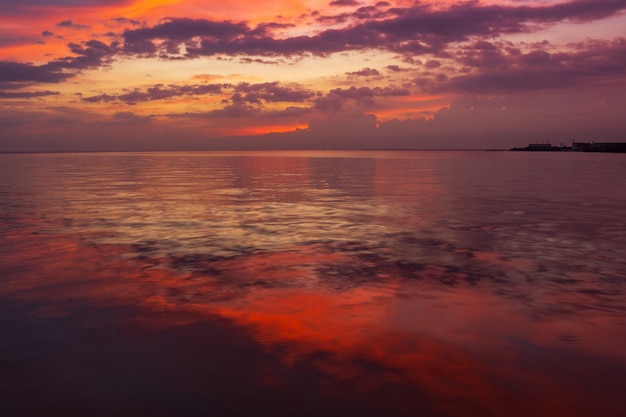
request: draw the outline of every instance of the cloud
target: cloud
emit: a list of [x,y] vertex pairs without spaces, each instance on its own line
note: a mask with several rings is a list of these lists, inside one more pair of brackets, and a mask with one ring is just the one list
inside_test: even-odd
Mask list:
[[141,23],[141,22],[136,20],[130,19],[123,17],[119,17],[117,18],[113,18],[112,20],[117,23],[122,24],[130,24],[135,26],[139,26]]
[[152,116],[138,116],[132,112],[124,111],[119,111],[114,114],[112,118],[112,122],[117,125],[123,124],[136,125],[146,124],[152,121]]
[[[600,1],[594,0],[580,0],[557,4],[551,7],[547,7],[544,11],[539,10],[535,11],[536,19],[546,21],[558,21],[566,19],[577,21],[587,21],[599,19],[611,16],[620,11],[626,9],[626,1],[622,0],[604,0]],[[531,15],[533,10],[528,11]]]
[[0,61],[0,83],[23,83],[27,82],[48,83],[59,83],[71,77],[73,75],[64,72],[59,68],[53,65],[48,64],[38,66],[26,63],[20,63],[8,61]]
[[314,96],[314,93],[300,88],[293,88],[280,86],[278,82],[269,82],[265,83],[255,84],[244,83],[238,84],[234,89],[235,93],[241,93],[245,95],[241,98],[247,102],[259,104],[261,101],[270,102],[295,102],[300,103],[305,101]]
[[165,86],[161,83],[148,88],[144,92],[140,89],[136,89],[132,91],[121,94],[104,94],[82,98],[82,101],[93,103],[110,102],[118,100],[130,104],[135,104],[139,102],[143,102],[166,99],[180,96],[191,95],[220,94],[225,86],[229,84],[206,84],[182,86],[174,85]]
[[526,53],[499,47],[494,44],[479,42],[467,48],[461,61],[472,66],[475,70],[467,74],[454,76],[440,83],[432,80],[425,82],[426,89],[432,91],[458,91],[475,94],[485,94],[523,92],[533,90],[549,90],[557,88],[584,86],[607,82],[616,82],[623,83],[626,78],[626,39],[618,39],[613,41],[589,41],[573,45],[573,52],[551,52],[540,50],[533,50]]
[[346,74],[349,78],[364,77],[372,77],[379,78],[381,75],[379,71],[375,69],[367,67],[361,70],[352,72],[347,72]]
[[280,60],[270,59],[252,58],[248,57],[241,57],[240,59],[239,57],[239,62],[243,64],[256,64],[271,65],[275,65],[283,63],[284,62]]
[[413,70],[409,68],[404,68],[397,65],[389,65],[385,67],[387,68],[386,69],[392,72],[397,73],[411,71]]
[[117,100],[117,95],[101,94],[101,95],[86,97],[82,98],[81,100],[85,102],[91,103],[110,102]]
[[49,37],[54,35],[54,33],[50,31],[46,30],[45,30],[43,31],[42,32],[42,36],[45,37]]
[[59,22],[55,25],[60,28],[83,29],[88,29],[90,26],[78,24],[75,23],[71,20],[67,20]]
[[439,68],[441,65],[440,61],[436,60],[428,60],[424,65],[426,68],[431,69]]
[[102,67],[110,64],[118,51],[118,45],[114,42],[108,45],[98,40],[90,40],[80,44],[72,43],[68,44],[70,51],[79,56],[71,57],[65,57],[49,62],[47,66],[54,68],[78,71]]
[[[44,111],[26,111],[9,110],[0,112],[0,150],[100,150],[193,149],[312,148],[379,148],[393,149],[464,148],[506,148],[525,145],[538,139],[550,139],[553,144],[579,139],[619,141],[626,137],[626,126],[623,122],[623,110],[626,106],[626,84],[616,86],[594,87],[567,90],[558,94],[541,95],[540,99],[532,91],[508,97],[461,97],[454,100],[449,107],[436,112],[431,120],[419,119],[381,121],[376,116],[351,109],[326,115],[316,113],[305,107],[291,107],[281,111],[263,111],[244,106],[228,108],[231,118],[224,120],[225,111],[163,115],[159,117],[144,117],[128,112],[121,112],[111,117],[104,117],[75,108],[48,108]],[[287,119],[294,116],[299,117],[312,116],[307,129],[265,136],[230,138],[219,137],[224,131],[216,131],[210,139],[206,132],[219,126],[229,129],[236,117],[237,125],[256,126],[258,121],[271,120],[271,125],[283,115]],[[71,134],[65,129],[50,129],[50,123],[70,123]],[[43,143],[40,131],[48,132]],[[83,140],[88,135],[92,140]]]
[[526,92],[507,97],[459,97],[446,107],[434,113],[434,117],[428,120],[424,118],[382,121],[375,116],[350,109],[329,114],[327,118],[316,118],[309,123],[309,128],[282,134],[285,143],[296,144],[304,148],[406,149],[478,149],[495,148],[506,149],[516,146],[523,146],[537,139],[550,139],[553,144],[568,143],[574,138],[584,140],[620,141],[626,136],[626,126],[623,122],[623,110],[626,105],[626,87],[623,85],[581,89],[571,89],[557,95],[542,95],[539,101],[536,93]]
[[[156,54],[158,47],[152,42],[157,39],[164,40],[164,48],[169,53],[178,53],[179,47],[186,42],[191,42],[195,37],[200,37],[208,42],[212,41],[217,43],[233,41],[243,34],[254,36],[254,31],[250,30],[247,25],[243,23],[221,22],[198,19],[178,18],[150,27],[128,30],[123,33],[125,51],[138,54]],[[198,48],[193,48],[191,43],[187,45],[198,53]]]
[[572,2],[543,6],[480,5],[476,2],[454,4],[445,9],[435,9],[420,3],[408,8],[392,8],[373,18],[371,14],[376,6],[362,8],[341,18],[346,21],[353,19],[366,19],[342,28],[324,30],[316,34],[277,38],[268,30],[272,25],[264,24],[253,28],[242,22],[218,21],[182,18],[174,19],[149,27],[127,30],[123,34],[125,52],[140,55],[181,55],[183,48],[187,57],[222,55],[290,56],[306,54],[323,55],[351,50],[377,49],[416,54],[441,52],[451,43],[466,41],[474,36],[489,37],[513,33],[525,33],[532,30],[531,25],[548,24],[569,20],[579,22],[591,21],[613,15],[626,9],[626,0],[615,0],[601,1],[580,0]]
[[[103,102],[110,102],[118,100],[129,104],[166,99],[175,97],[214,94],[223,94],[226,90],[232,92],[233,96],[232,101],[243,103],[254,104],[286,102],[299,103],[306,101],[315,95],[315,93],[298,87],[281,86],[277,81],[257,84],[241,83],[237,85],[225,84],[169,85],[158,84],[144,90],[138,89],[121,94],[104,94],[82,98],[84,102],[96,103]],[[242,108],[230,109],[241,112]]]
[[48,96],[59,95],[59,92],[49,91],[24,92],[11,91],[11,92],[4,91],[0,91],[0,99],[22,99],[43,97]]
[[[294,118],[301,118],[312,113],[314,110],[308,107],[290,106],[283,109],[275,110],[268,110],[251,106],[240,100],[235,99],[234,103],[228,105],[221,109],[216,109],[205,112],[193,112],[168,114],[162,115],[170,119],[180,120],[205,121],[211,120],[211,127],[215,127],[219,126],[226,127],[226,130],[232,130],[232,119],[239,119],[237,122],[238,127],[248,126],[253,128],[265,123],[269,120],[271,125],[283,123],[293,123]],[[263,146],[263,140],[256,139],[261,146]]]
[[281,110],[266,111],[262,114],[266,118],[286,118],[291,119],[295,117],[300,117],[312,113],[313,109],[307,107],[289,106]]
[[356,6],[360,5],[360,2],[355,0],[334,0],[329,3],[330,6]]
[[353,87],[347,89],[339,88],[334,89],[324,96],[316,99],[313,106],[318,110],[325,111],[336,112],[342,109],[345,102],[351,100],[361,104],[372,105],[374,97],[393,97],[406,96],[410,95],[410,91],[405,89],[386,87],[383,88],[379,87],[369,88],[371,87]]
[[3,4],[13,4],[25,6],[36,6],[59,7],[80,7],[103,6],[109,6],[124,3],[126,0],[3,0]]
[[25,13],[34,14],[49,14],[51,9],[63,10],[70,9],[80,9],[94,7],[122,5],[128,0],[2,0],[0,3],[0,12],[8,14],[21,14]]

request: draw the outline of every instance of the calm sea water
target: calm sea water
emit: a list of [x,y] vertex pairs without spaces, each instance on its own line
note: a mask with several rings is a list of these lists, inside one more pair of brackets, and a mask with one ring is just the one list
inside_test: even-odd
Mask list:
[[626,416],[626,196],[626,158],[615,154],[479,152],[328,152],[301,152],[21,154],[0,154],[0,414],[7,416]]

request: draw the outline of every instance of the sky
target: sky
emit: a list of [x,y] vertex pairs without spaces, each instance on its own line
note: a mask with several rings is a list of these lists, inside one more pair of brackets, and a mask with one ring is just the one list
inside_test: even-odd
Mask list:
[[0,0],[0,151],[220,150],[225,149],[504,149],[543,141],[556,145],[578,141],[626,141],[626,0],[474,0],[464,1],[270,0],[266,1],[134,0]]

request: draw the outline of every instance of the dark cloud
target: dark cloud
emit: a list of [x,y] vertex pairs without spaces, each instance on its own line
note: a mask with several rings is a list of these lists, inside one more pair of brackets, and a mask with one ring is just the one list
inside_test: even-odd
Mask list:
[[[0,61],[0,87],[5,89],[12,85],[35,83],[57,83],[62,82],[76,75],[76,73],[84,70],[98,68],[110,65],[119,50],[119,45],[115,42],[108,44],[95,40],[90,40],[79,44],[69,42],[68,47],[74,56],[62,57],[42,65],[37,65],[8,61]],[[52,32],[44,31],[43,36],[51,36]]]
[[222,54],[232,55],[289,56],[306,54],[323,55],[349,50],[380,49],[413,54],[442,52],[450,43],[469,40],[473,36],[494,36],[510,33],[521,33],[531,31],[530,25],[547,24],[566,20],[577,21],[588,21],[612,15],[626,8],[626,0],[591,1],[583,0],[546,6],[506,6],[500,5],[482,6],[474,2],[455,4],[446,9],[435,9],[419,4],[409,8],[390,9],[372,19],[376,6],[361,8],[354,12],[333,18],[337,22],[355,19],[365,19],[341,29],[327,29],[315,35],[276,38],[267,30],[272,26],[265,24],[253,28],[244,23],[187,19],[175,19],[150,27],[124,31],[124,50],[128,53],[144,55],[154,55],[158,52],[169,54],[179,54],[184,46],[188,57]]
[[467,74],[452,77],[440,84],[430,84],[432,90],[454,90],[472,93],[486,94],[519,92],[591,85],[595,83],[612,82],[623,83],[626,78],[626,39],[619,39],[614,41],[590,41],[574,45],[574,51],[552,53],[542,50],[534,50],[527,53],[512,53],[492,45],[488,46],[484,44],[475,50],[476,54],[464,57],[464,63],[471,63],[475,70]]
[[6,92],[8,91],[0,91],[0,99],[22,99],[43,97],[48,96],[59,95],[59,92],[49,91],[24,92],[16,91]]
[[303,89],[280,86],[278,82],[270,82],[266,83],[254,84],[244,83],[238,84],[234,89],[234,93],[243,94],[242,99],[247,102],[259,104],[263,101],[268,102],[296,102],[298,103],[306,101],[315,95],[313,92]]
[[360,5],[360,2],[356,0],[334,0],[329,3],[329,5],[334,6],[356,6]]
[[82,98],[82,101],[93,103],[106,102],[110,102],[118,100],[128,104],[135,104],[139,102],[143,102],[159,100],[188,95],[220,94],[223,88],[228,86],[228,84],[206,84],[183,86],[173,85],[165,86],[162,84],[158,84],[145,90],[137,89],[121,94],[104,94]]
[[117,18],[113,18],[112,20],[117,23],[122,24],[130,24],[136,26],[140,25],[142,23],[136,20],[130,19],[123,17],[119,17]]
[[71,43],[68,44],[70,51],[78,56],[70,56],[62,58],[49,62],[46,66],[51,68],[55,68],[59,70],[66,70],[73,71],[73,73],[68,73],[68,77],[72,75],[77,71],[102,67],[110,64],[119,49],[117,43],[107,44],[97,40],[90,40],[81,44]]
[[46,30],[45,29],[42,33],[42,36],[45,37],[49,37],[54,35],[54,33],[50,31]]
[[121,5],[128,2],[126,0],[2,0],[0,3],[0,12],[10,14],[17,14],[26,12],[31,13],[37,13],[44,14],[49,13],[50,8],[64,9],[71,8],[87,8],[95,6],[108,6]]
[[226,105],[225,108],[212,110],[209,114],[212,116],[232,118],[239,118],[255,116],[261,112],[261,110],[248,104],[241,99],[240,95],[236,94],[232,98],[232,104]]
[[[125,51],[138,54],[153,54],[157,52],[157,48],[152,41],[158,39],[165,41],[164,47],[171,53],[177,51],[181,44],[192,41],[195,37],[200,37],[207,42],[222,43],[235,42],[242,34],[254,37],[257,32],[263,32],[262,28],[256,32],[252,30],[244,23],[235,23],[224,21],[220,22],[205,20],[197,20],[184,18],[167,21],[149,28],[143,28],[127,30],[123,33]],[[197,54],[203,48],[193,48]]]
[[166,87],[162,85],[157,85],[146,90],[145,92],[137,90],[117,96],[119,100],[130,104],[141,102],[166,99],[179,96],[190,95],[195,95],[218,94],[222,92],[223,84],[201,84],[203,85],[181,86],[174,85]]
[[343,108],[343,103],[348,100],[353,100],[362,104],[371,104],[374,97],[391,97],[406,96],[410,95],[410,91],[406,89],[386,87],[383,88],[379,87],[372,88],[366,87],[353,87],[347,89],[339,88],[334,89],[324,96],[316,99],[314,103],[315,108],[322,111],[338,111]]
[[458,62],[466,66],[476,68],[497,68],[508,63],[508,59],[506,49],[502,45],[482,40],[467,44],[460,49],[457,54],[456,59]]
[[101,6],[121,4],[125,3],[125,0],[3,0],[2,3],[6,5],[13,4],[25,6],[36,6],[59,7],[82,7]]
[[66,20],[60,22],[56,24],[57,27],[62,28],[82,29],[86,29],[90,27],[90,26],[78,24],[75,23],[71,20]]
[[312,108],[306,107],[289,106],[282,110],[270,111],[264,112],[264,117],[271,118],[289,118],[300,117],[309,114],[313,111]]
[[286,29],[291,28],[296,26],[294,24],[286,23],[266,22],[268,23],[261,23],[257,26],[257,30],[264,32],[267,30]]
[[329,94],[339,96],[343,98],[348,98],[358,100],[365,98],[373,97],[377,96],[381,97],[398,96],[407,96],[411,93],[406,89],[386,87],[382,88],[378,87],[371,88],[367,87],[351,87],[347,89],[339,88],[331,90]]
[[246,118],[249,123],[252,120],[264,120],[271,119],[275,120],[280,119],[291,121],[295,118],[302,117],[312,113],[313,109],[309,107],[289,106],[283,109],[277,110],[268,110],[252,106],[246,103],[242,100],[240,95],[234,95],[238,98],[234,98],[232,104],[228,104],[221,109],[217,109],[206,112],[194,113],[189,112],[185,113],[168,114],[163,116],[173,119],[201,119],[199,120],[213,119],[217,120],[223,117],[231,118]]
[[332,15],[318,15],[315,20],[319,23],[326,25],[344,24],[349,21],[353,14],[345,12],[347,13],[343,13]]
[[402,72],[410,71],[412,70],[408,68],[404,68],[397,65],[390,65],[386,66],[386,69],[392,72],[397,72],[395,73]]
[[390,10],[398,17],[380,22],[372,22],[367,24],[373,29],[405,38],[415,34],[430,35],[441,37],[448,41],[453,40],[462,40],[471,35],[496,35],[506,33],[517,33],[529,31],[527,24],[538,23],[552,23],[566,20],[587,21],[608,17],[626,9],[626,0],[609,0],[605,1],[587,0],[581,0],[546,6],[506,6],[502,5],[480,6],[475,2],[460,3],[444,10],[433,10],[425,6],[418,5],[411,8]]
[[528,13],[533,18],[542,21],[552,22],[567,19],[575,21],[588,21],[608,17],[626,8],[626,0],[580,0],[557,4],[550,7],[545,8],[545,10],[533,10],[533,8],[529,8]]
[[49,64],[38,66],[26,63],[20,63],[8,61],[0,61],[0,83],[27,83],[31,82],[38,83],[59,83],[71,77],[73,75],[63,72],[61,68]]
[[360,7],[352,11],[331,15],[317,15],[315,18],[316,22],[327,25],[340,25],[338,24],[350,25],[360,20],[379,19],[387,18],[394,15],[389,14],[384,4],[375,4],[377,5]]
[[245,57],[241,57],[239,60],[240,63],[245,64],[255,64],[272,65],[276,65],[281,63],[283,62],[279,60],[269,59],[255,58]]
[[387,14],[384,12],[380,12],[378,6],[364,6],[366,7],[361,7],[357,9],[357,10],[353,12],[352,17],[359,19],[378,18],[382,18]]
[[138,125],[150,123],[152,120],[152,116],[139,116],[131,112],[125,111],[117,111],[112,117],[112,121],[116,124],[120,125],[118,124]]
[[117,100],[117,96],[115,95],[103,94],[100,95],[87,97],[80,99],[83,101],[91,103],[110,102]]
[[428,60],[424,65],[426,68],[431,69],[439,68],[441,65],[440,61],[436,60]]
[[223,94],[225,90],[232,91],[231,101],[240,103],[255,104],[283,102],[302,103],[313,97],[316,93],[297,87],[289,87],[281,86],[277,81],[257,84],[241,83],[235,86],[228,84],[205,84],[180,86],[175,84],[166,86],[159,84],[144,90],[138,89],[121,94],[104,94],[82,98],[83,101],[93,103],[119,101],[129,104],[165,99],[182,96],[189,96],[213,94]]
[[352,78],[357,77],[380,77],[381,73],[377,70],[372,68],[366,67],[361,70],[352,72],[348,72],[345,74]]

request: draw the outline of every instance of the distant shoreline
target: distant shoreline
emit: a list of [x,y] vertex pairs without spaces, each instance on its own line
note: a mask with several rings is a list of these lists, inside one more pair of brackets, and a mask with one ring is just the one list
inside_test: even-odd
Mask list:
[[205,152],[224,153],[251,152],[492,152],[573,152],[577,153],[581,152],[594,153],[626,153],[626,143],[617,143],[610,143],[611,146],[596,147],[592,149],[574,149],[571,147],[558,147],[549,145],[544,147],[516,147],[507,149],[501,148],[469,149],[465,148],[455,149],[421,148],[404,148],[400,149],[388,148],[344,149],[219,149],[187,150],[183,149],[161,150],[82,150],[70,151],[66,150],[52,151],[0,151],[0,154],[12,155],[23,154],[92,154],[155,153],[201,153]]

